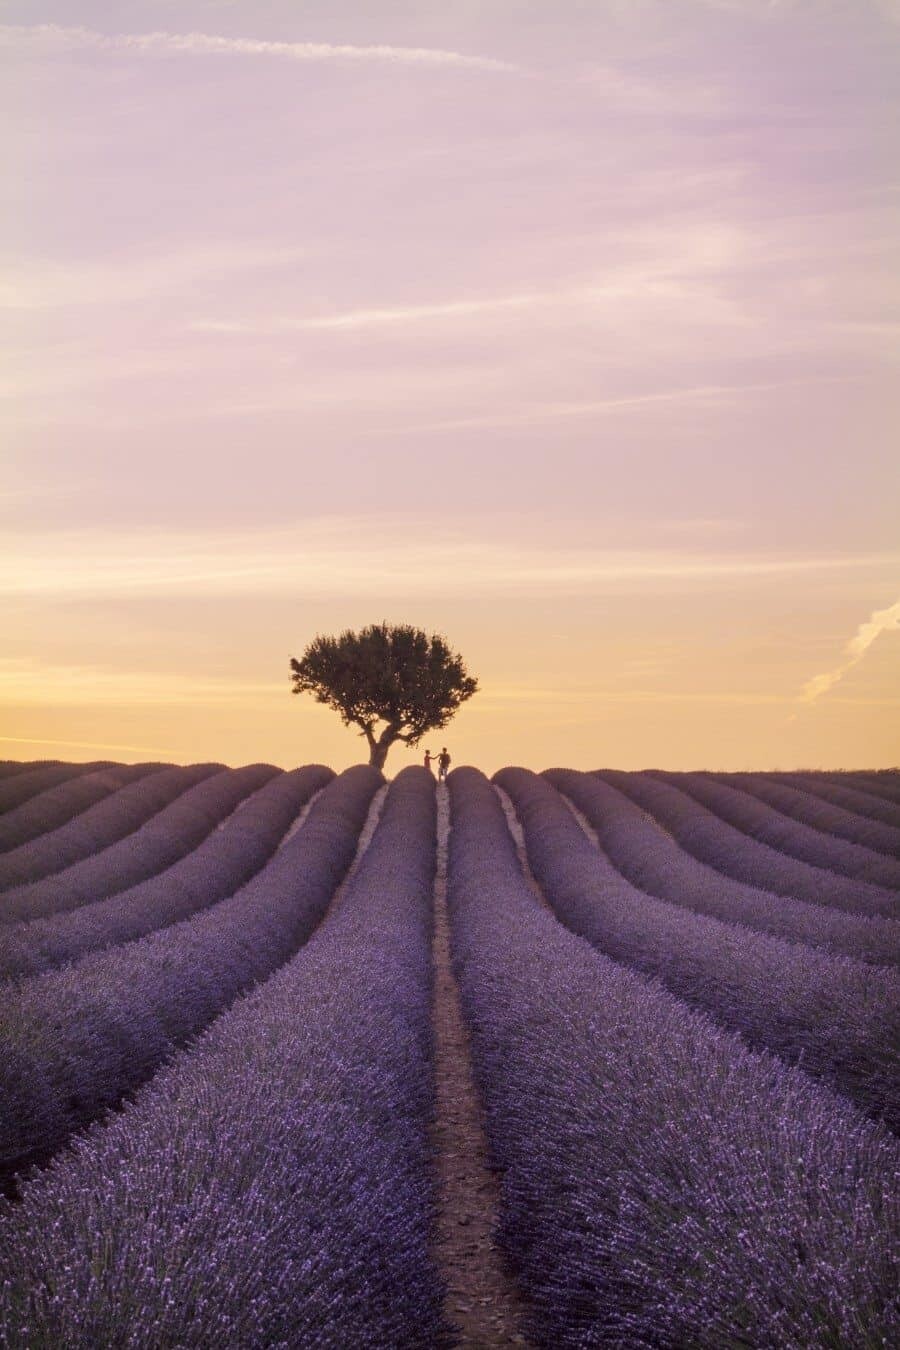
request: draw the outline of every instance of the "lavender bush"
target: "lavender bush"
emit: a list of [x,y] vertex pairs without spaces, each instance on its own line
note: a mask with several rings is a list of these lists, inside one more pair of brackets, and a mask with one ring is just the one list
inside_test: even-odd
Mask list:
[[72,778],[102,769],[114,767],[111,761],[99,761],[80,764],[63,763],[52,761],[44,764],[27,764],[22,766],[23,771],[12,775],[0,782],[0,811],[5,812],[16,808],[34,796]]
[[0,760],[0,780],[14,776],[20,773],[27,772],[41,766],[47,767],[61,763],[55,760],[34,761]]
[[128,836],[195,784],[222,770],[222,765],[207,765],[169,767],[123,787],[60,827],[4,854],[0,859],[0,888],[6,889],[37,881],[59,872]]
[[866,882],[838,876],[827,870],[789,857],[768,845],[752,839],[720,818],[683,791],[646,774],[604,770],[597,776],[618,788],[654,817],[687,852],[725,875],[754,886],[815,904],[828,905],[851,912],[893,918],[900,917],[900,902],[894,893]]
[[601,846],[618,871],[635,886],[652,895],[729,922],[875,964],[900,965],[900,922],[857,915],[772,894],[730,879],[689,855],[628,797],[594,775],[570,770],[549,770],[542,776],[574,803],[597,834]]
[[900,770],[884,770],[869,772],[856,772],[838,775],[830,774],[826,776],[834,780],[837,776],[842,783],[845,779],[852,782],[855,787],[868,793],[876,795],[895,804],[900,804]]
[[358,836],[381,775],[364,765],[341,774],[315,801],[303,825],[256,877],[233,895],[188,919],[125,946],[91,954],[73,965],[0,990],[0,1025],[4,1027],[5,1054],[0,1066],[0,1167],[8,1174],[30,1161],[45,1157],[73,1131],[148,1077],[179,1045],[210,1022],[242,990],[271,974],[309,938],[352,858]]
[[856,815],[867,818],[900,830],[900,807],[880,797],[862,790],[849,779],[849,774],[837,779],[821,773],[794,774],[781,772],[764,775],[769,781],[793,787],[801,791],[809,793]]
[[[743,773],[709,775],[712,779],[749,794],[775,810],[817,831],[824,832],[826,839],[831,836],[893,858],[900,856],[900,829],[868,819],[824,799],[817,794],[761,774]],[[895,865],[900,876],[900,864]]]
[[314,765],[277,775],[239,804],[238,808],[192,852],[157,875],[104,900],[0,930],[0,979],[31,976],[75,960],[87,952],[131,941],[176,922],[228,896],[244,884],[267,862],[306,801],[333,778],[332,770]]
[[435,853],[434,786],[423,769],[409,769],[392,784],[374,838],[337,908],[295,960],[219,1018],[200,1041],[161,1072],[120,1116],[93,1131],[26,1188],[22,1200],[0,1215],[0,1339],[12,1350],[112,1346],[333,1347],[418,1349],[448,1343],[440,1315],[440,1286],[428,1255],[433,1201],[425,1125],[433,1109],[430,1020],[430,907]]
[[0,817],[0,853],[16,848],[49,831],[54,830],[88,808],[127,784],[168,766],[147,763],[135,765],[117,765],[91,773],[79,775],[41,793]]
[[11,889],[0,897],[0,924],[18,923],[98,901],[157,874],[187,854],[254,789],[280,772],[269,765],[253,765],[234,770],[224,770],[203,776],[200,781],[183,792],[132,834],[59,872],[34,883]]
[[860,1350],[893,1345],[897,1341],[898,1143],[839,1098],[773,1058],[753,1053],[654,983],[610,962],[556,922],[524,882],[496,795],[475,770],[457,770],[450,778],[452,813],[449,886],[454,960],[462,991],[493,1156],[503,1173],[500,1239],[534,1308],[532,1335],[544,1347],[620,1346],[710,1350],[749,1345],[777,1350]]
[[754,839],[809,864],[890,889],[900,889],[900,862],[860,846],[825,834],[784,814],[720,778],[700,773],[670,773],[655,771],[651,775],[684,791],[733,826]]
[[504,769],[494,779],[510,795],[522,824],[531,867],[558,915],[567,926],[617,960],[660,979],[673,993],[711,1013],[722,1025],[740,1033],[750,1046],[771,1050],[847,1095],[870,1114],[882,1116],[892,1129],[900,1131],[900,979],[896,971],[830,955],[696,913],[656,899],[630,885],[587,838],[558,793],[539,776],[523,769]]

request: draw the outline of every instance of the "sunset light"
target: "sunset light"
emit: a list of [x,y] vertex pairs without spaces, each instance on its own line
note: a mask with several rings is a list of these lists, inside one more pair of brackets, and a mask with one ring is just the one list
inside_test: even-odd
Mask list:
[[0,625],[0,1345],[5,1350],[511,1350],[870,1350],[900,1344],[900,0],[0,0],[2,195],[0,218]]
[[539,8],[352,5],[297,11],[287,3],[8,3],[0,7],[8,207],[2,227],[5,460],[0,598],[7,642],[0,677],[6,754],[33,758],[156,751],[167,758],[352,763],[363,747],[315,707],[288,699],[287,655],[319,633],[385,619],[447,632],[479,673],[481,689],[452,727],[458,763],[678,768],[878,767],[900,754],[897,487],[896,103],[897,12],[887,3],[647,3]]

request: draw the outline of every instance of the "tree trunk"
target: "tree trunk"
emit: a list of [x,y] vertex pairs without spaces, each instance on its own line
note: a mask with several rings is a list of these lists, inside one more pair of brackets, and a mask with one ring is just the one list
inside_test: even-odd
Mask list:
[[371,748],[369,764],[379,770],[383,770],[388,752],[389,746],[380,742],[376,742]]
[[376,741],[373,735],[366,733],[370,748],[370,765],[383,772],[388,752],[391,746],[399,737],[400,733],[399,728],[389,724],[382,732]]

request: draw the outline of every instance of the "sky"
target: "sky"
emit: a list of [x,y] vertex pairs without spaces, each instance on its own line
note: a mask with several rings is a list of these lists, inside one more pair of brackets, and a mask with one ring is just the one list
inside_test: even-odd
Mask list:
[[[492,772],[502,764],[737,769],[884,767],[900,761],[900,0],[116,0],[0,0],[0,412],[3,470],[0,486],[0,757],[352,764],[366,748],[329,710],[290,694],[289,663],[315,635],[387,620],[443,633],[480,681],[480,691],[428,745]],[[421,753],[397,747],[387,763],[394,772]]]

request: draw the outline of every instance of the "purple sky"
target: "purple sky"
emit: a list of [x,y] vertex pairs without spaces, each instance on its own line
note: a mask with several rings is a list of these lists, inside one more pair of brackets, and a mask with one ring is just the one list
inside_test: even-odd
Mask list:
[[316,633],[390,617],[444,630],[482,679],[483,692],[453,724],[459,755],[483,764],[876,765],[900,759],[900,543],[898,539],[900,7],[898,0],[634,0],[446,3],[0,0],[4,164],[0,267],[4,472],[0,617],[9,636],[0,681],[8,756],[240,758],[353,760],[362,748],[322,710],[286,700],[288,658]]

